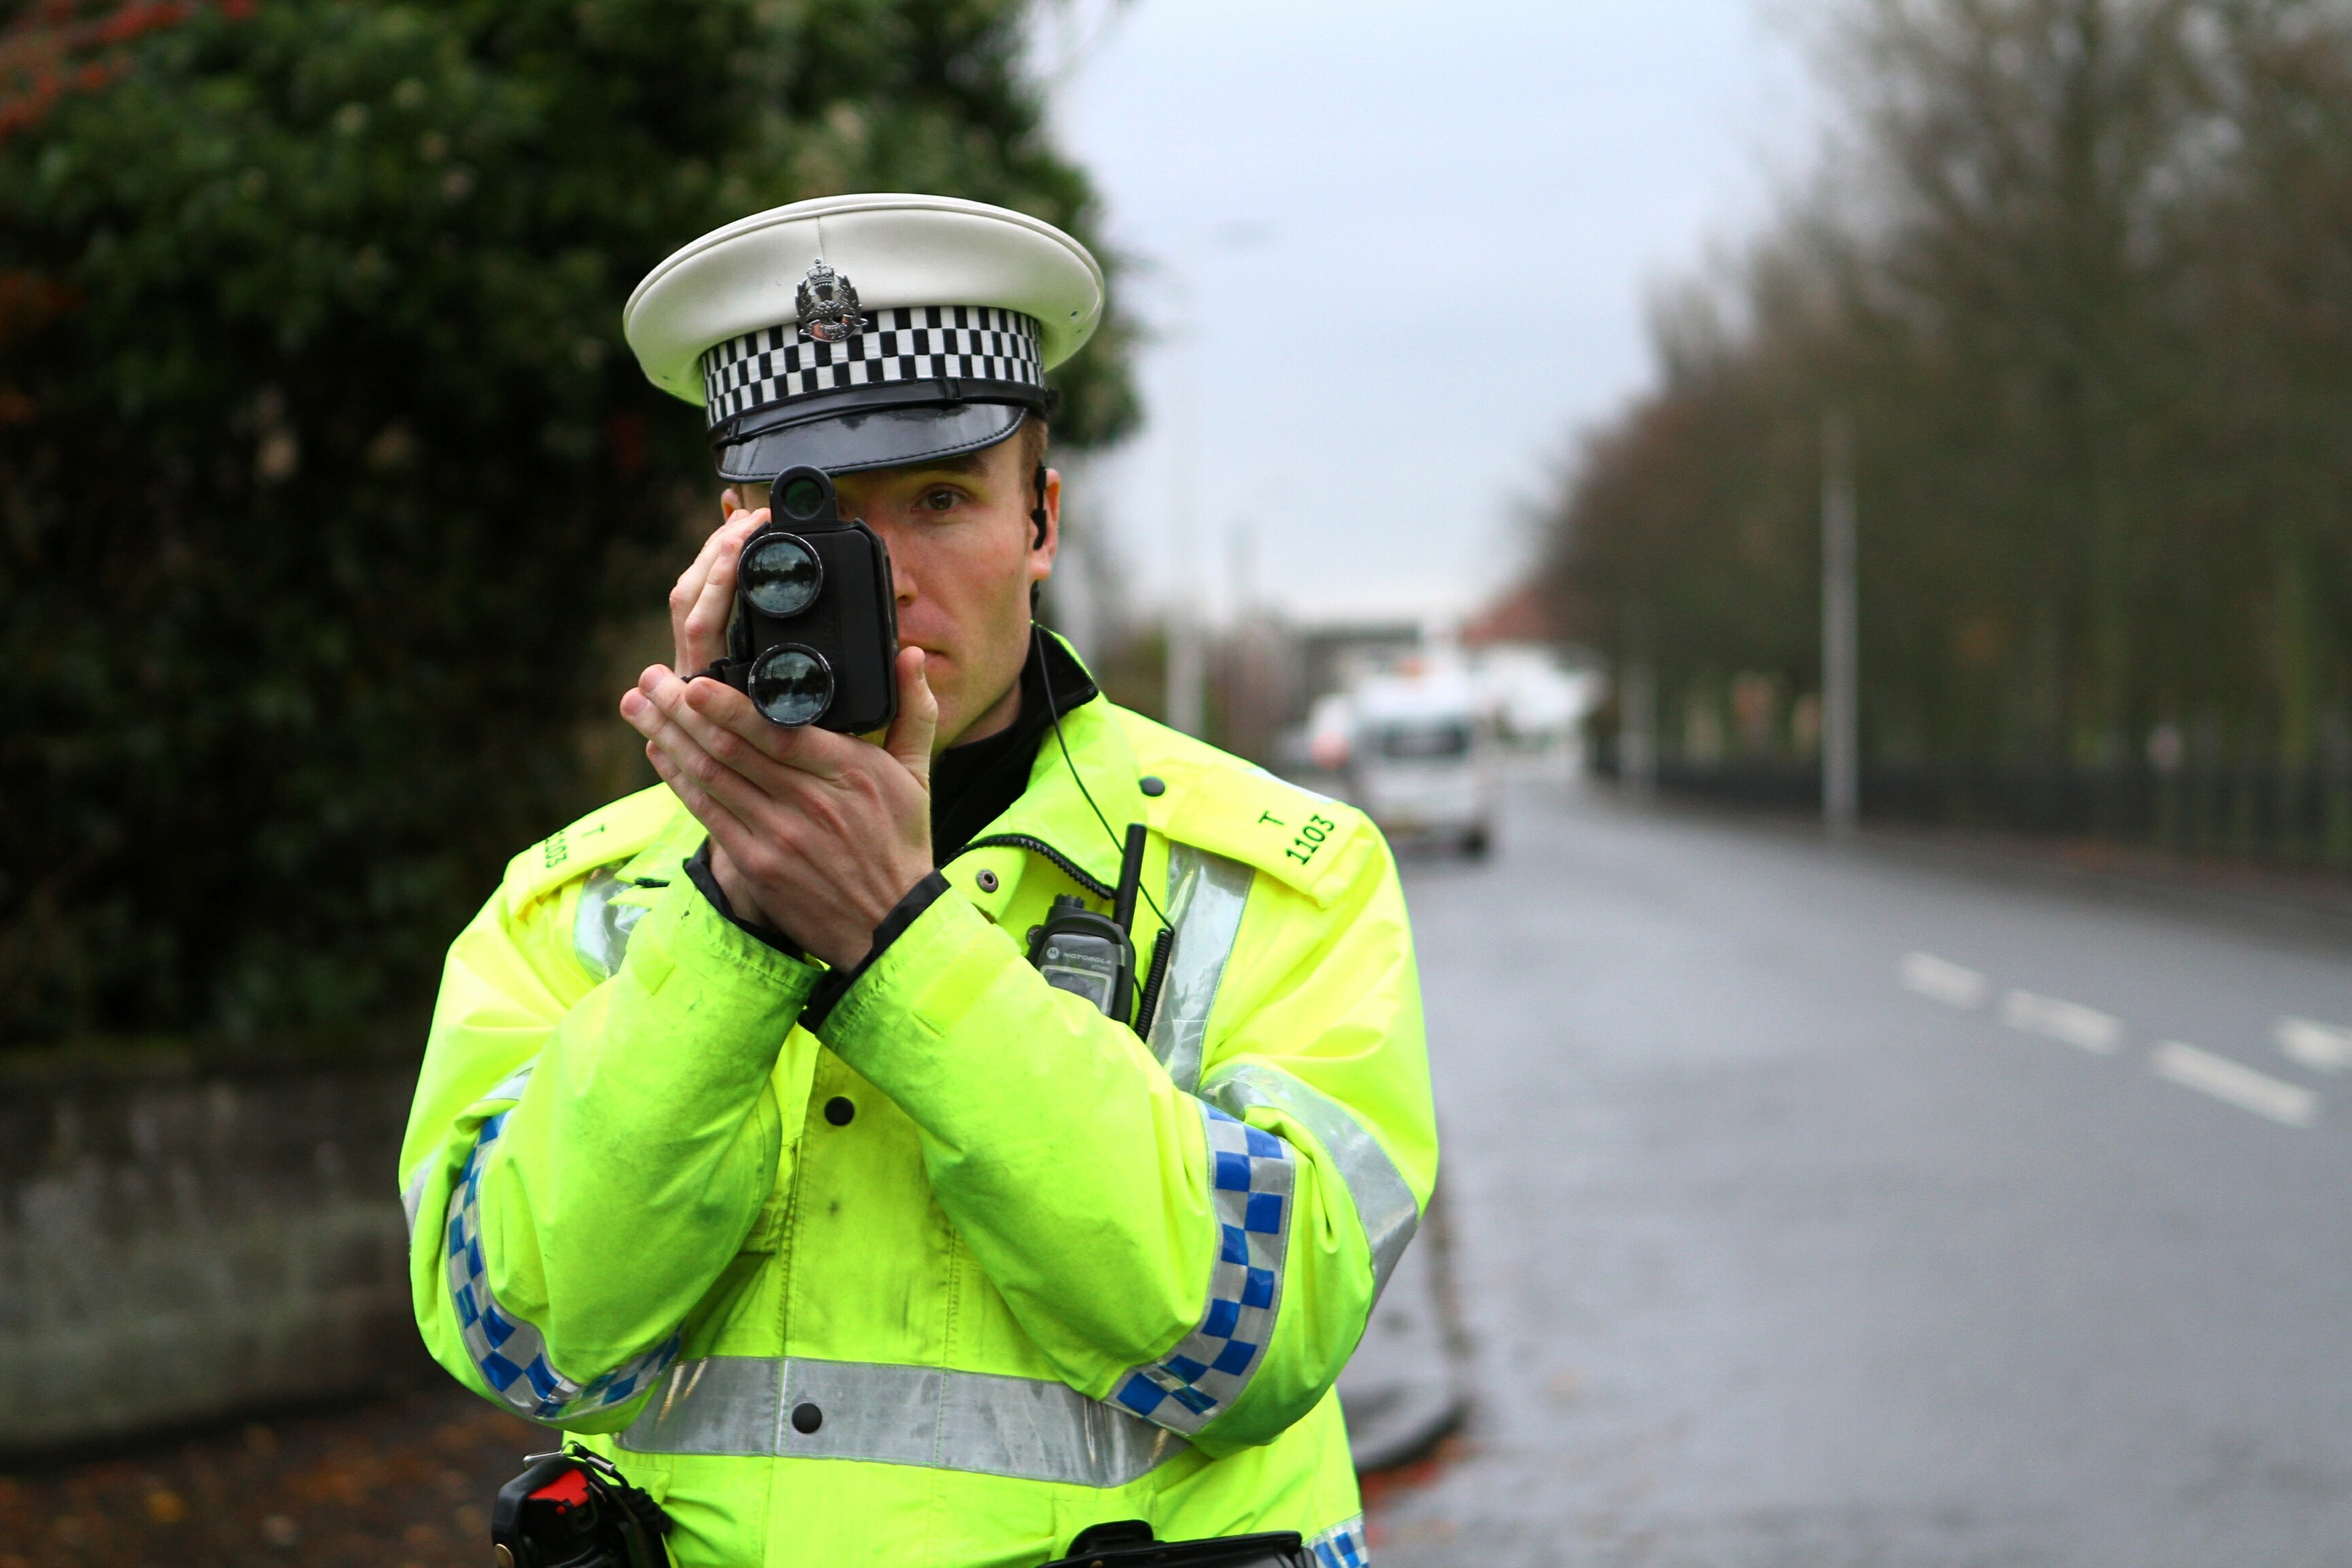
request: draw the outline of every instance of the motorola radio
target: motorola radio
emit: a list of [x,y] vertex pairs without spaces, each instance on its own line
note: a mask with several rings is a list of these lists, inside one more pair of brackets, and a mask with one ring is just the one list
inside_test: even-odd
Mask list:
[[1029,959],[1053,987],[1081,995],[1110,1018],[1148,1030],[1149,1016],[1138,1016],[1134,1008],[1135,953],[1131,934],[1147,837],[1144,824],[1130,824],[1124,844],[1121,871],[1110,916],[1094,912],[1077,895],[1056,896],[1045,921],[1029,931]]

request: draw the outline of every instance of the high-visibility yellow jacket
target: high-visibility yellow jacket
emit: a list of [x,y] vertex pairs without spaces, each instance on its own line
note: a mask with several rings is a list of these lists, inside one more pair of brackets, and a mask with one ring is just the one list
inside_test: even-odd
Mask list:
[[[821,973],[729,922],[679,869],[704,834],[666,787],[625,798],[525,852],[451,951],[402,1155],[416,1315],[431,1351],[462,1382],[530,1418],[584,1436],[667,1507],[681,1565],[1038,1565],[1097,1521],[1148,1519],[1162,1540],[1296,1529],[1333,1568],[1362,1560],[1360,1506],[1333,1384],[1428,1199],[1437,1160],[1416,971],[1393,859],[1365,818],[1098,699],[1044,737],[1025,795],[943,870],[949,884],[809,1033],[798,1021]],[[1025,958],[1025,934],[1059,893],[1107,900],[1129,821],[1150,827],[1145,883],[1176,932],[1149,1040],[1045,981]],[[1163,920],[1142,907],[1135,937],[1148,956]]]

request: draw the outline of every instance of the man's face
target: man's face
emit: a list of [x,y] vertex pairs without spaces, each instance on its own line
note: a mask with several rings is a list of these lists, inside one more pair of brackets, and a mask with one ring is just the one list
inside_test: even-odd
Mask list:
[[1040,542],[1029,513],[1035,503],[1033,478],[1022,462],[1025,444],[1016,437],[974,453],[929,464],[837,476],[836,488],[844,515],[863,519],[890,551],[900,644],[925,649],[927,679],[940,706],[936,750],[990,733],[1010,722],[1015,710],[1013,689],[1029,648],[1031,586],[1050,575],[1058,543],[1059,475],[1048,473],[1047,526]]

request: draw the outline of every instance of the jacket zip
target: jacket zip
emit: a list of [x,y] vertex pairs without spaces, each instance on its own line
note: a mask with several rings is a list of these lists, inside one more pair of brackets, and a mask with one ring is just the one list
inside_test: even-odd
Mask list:
[[1066,855],[1041,839],[1024,834],[1004,834],[985,837],[970,841],[957,858],[979,848],[999,847],[1019,847],[1036,853],[1046,858],[1073,880],[1097,898],[1108,900],[1116,897],[1116,889],[1095,877]]

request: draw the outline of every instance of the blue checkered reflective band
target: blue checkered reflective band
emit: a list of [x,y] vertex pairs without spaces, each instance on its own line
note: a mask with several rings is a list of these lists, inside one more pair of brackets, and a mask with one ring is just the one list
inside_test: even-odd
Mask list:
[[1281,1139],[1202,1101],[1213,1205],[1220,1224],[1217,1254],[1212,1264],[1208,1304],[1199,1326],[1160,1363],[1133,1369],[1111,1396],[1113,1402],[1180,1434],[1194,1434],[1237,1399],[1262,1361],[1277,1317],[1296,1175],[1294,1153]]
[[1365,1568],[1370,1560],[1362,1517],[1359,1515],[1308,1538],[1304,1546],[1319,1568]]
[[[483,1255],[478,1191],[489,1152],[499,1139],[512,1104],[484,1121],[450,1199],[446,1237],[446,1270],[454,1307],[469,1355],[489,1386],[512,1408],[530,1419],[552,1424],[625,1403],[659,1378],[678,1353],[682,1337],[677,1330],[652,1350],[584,1384],[560,1373],[548,1360],[541,1330],[499,1308],[490,1290]],[[527,1067],[497,1088],[486,1100],[518,1099],[530,1070]]]

